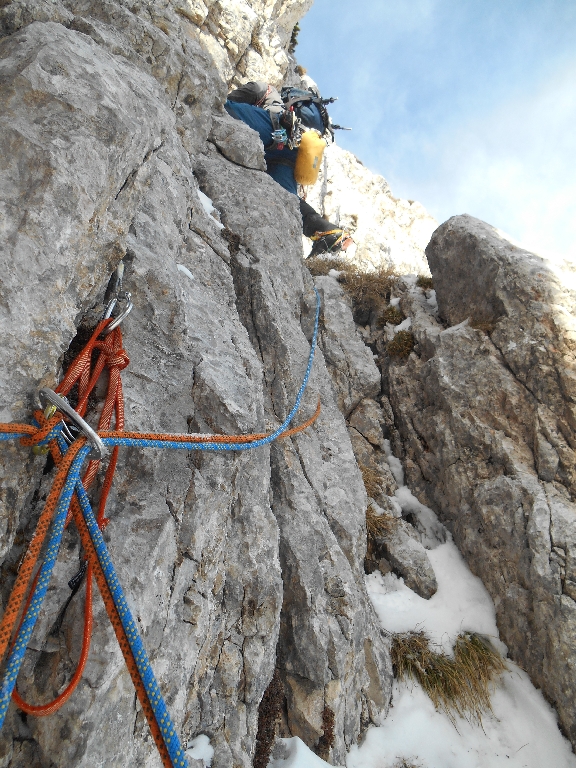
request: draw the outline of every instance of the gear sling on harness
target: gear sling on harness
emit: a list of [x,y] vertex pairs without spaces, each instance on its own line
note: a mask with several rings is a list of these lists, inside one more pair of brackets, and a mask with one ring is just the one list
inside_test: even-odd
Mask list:
[[[80,679],[88,657],[92,619],[92,575],[96,581],[164,766],[168,768],[187,768],[187,759],[171,720],[101,532],[108,522],[104,515],[106,500],[110,488],[120,446],[213,451],[239,451],[253,449],[302,431],[312,424],[320,414],[320,402],[312,417],[300,426],[287,429],[298,410],[310,376],[318,333],[320,298],[316,290],[316,313],[310,353],[304,377],[293,406],[286,419],[274,432],[239,436],[226,435],[162,434],[124,432],[124,415],[120,370],[130,363],[122,345],[122,333],[118,327],[103,340],[98,338],[113,321],[109,318],[99,323],[86,347],[74,361],[57,391],[66,395],[77,383],[79,396],[74,420],[95,435],[82,419],[87,409],[88,397],[106,366],[109,371],[108,394],[99,422],[96,440],[101,447],[114,449],[105,476],[97,516],[92,510],[87,491],[98,470],[99,458],[90,460],[83,478],[79,475],[86,460],[96,450],[83,434],[72,441],[69,428],[53,408],[34,412],[36,424],[0,424],[0,440],[18,439],[25,446],[48,446],[58,469],[27,551],[22,559],[14,585],[0,624],[0,663],[7,657],[0,685],[0,728],[4,722],[11,696],[20,708],[31,714],[46,715],[58,710],[70,696]],[[71,517],[75,521],[88,564],[85,603],[85,622],[81,655],[76,672],[65,690],[49,705],[32,706],[23,701],[15,689],[16,679],[44,599],[59,550],[64,530]],[[33,580],[32,575],[46,538],[47,546],[41,566]],[[91,360],[93,350],[99,350],[100,354],[92,371]],[[114,414],[116,430],[108,429]],[[58,402],[51,390],[42,390]]]

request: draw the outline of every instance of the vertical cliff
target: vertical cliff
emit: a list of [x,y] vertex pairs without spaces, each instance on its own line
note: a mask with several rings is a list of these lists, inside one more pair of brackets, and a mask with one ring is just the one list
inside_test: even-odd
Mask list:
[[[254,134],[222,111],[229,80],[250,75],[281,81],[288,61],[285,51],[292,27],[310,3],[121,2],[15,2],[0,8],[0,101],[2,259],[0,400],[3,421],[29,420],[41,385],[54,387],[61,377],[65,355],[78,329],[90,326],[101,312],[109,276],[122,259],[135,308],[123,326],[130,364],[123,374],[128,427],[138,431],[243,433],[262,432],[279,425],[290,410],[306,368],[314,316],[313,283],[301,259],[301,223],[296,200],[265,175],[261,145]],[[323,735],[323,712],[333,710],[335,737],[327,752],[338,763],[368,724],[379,722],[388,709],[391,685],[388,643],[378,626],[363,583],[366,494],[322,354],[319,350],[298,419],[304,421],[322,400],[320,420],[308,431],[259,450],[224,455],[128,449],[122,452],[107,512],[111,520],[105,535],[166,700],[184,743],[201,733],[211,737],[215,768],[252,764],[260,700],[277,667],[285,692],[284,729],[314,746]],[[50,718],[28,718],[11,706],[0,744],[1,766],[158,766],[159,760],[102,604],[97,600],[92,648],[83,681],[70,701]],[[80,649],[82,597],[74,598],[60,627],[54,625],[82,556],[77,535],[70,526],[50,587],[46,609],[34,635],[19,681],[20,692],[35,703],[52,699],[70,676]],[[15,443],[3,443],[1,473],[2,600],[6,600],[21,555],[47,494],[53,471],[44,459]],[[217,211],[211,216],[201,192],[210,197]]]

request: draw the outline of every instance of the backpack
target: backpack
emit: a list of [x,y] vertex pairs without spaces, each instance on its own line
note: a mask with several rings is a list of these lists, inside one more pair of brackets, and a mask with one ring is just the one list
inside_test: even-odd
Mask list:
[[333,138],[333,132],[330,118],[326,109],[325,103],[330,103],[331,100],[324,100],[317,96],[309,90],[287,86],[282,88],[281,93],[281,97],[286,109],[292,108],[297,116],[305,127],[315,129],[323,136],[327,131]]

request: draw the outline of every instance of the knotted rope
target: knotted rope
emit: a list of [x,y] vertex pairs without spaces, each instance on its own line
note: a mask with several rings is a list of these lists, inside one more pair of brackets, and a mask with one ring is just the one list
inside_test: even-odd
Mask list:
[[[46,715],[56,711],[67,701],[80,680],[88,657],[92,624],[92,575],[96,581],[163,763],[168,768],[186,768],[187,761],[158,686],[102,536],[102,531],[108,522],[105,511],[120,446],[215,451],[238,451],[256,448],[303,431],[316,420],[320,412],[320,401],[314,415],[297,428],[288,428],[300,405],[311,372],[318,331],[320,304],[319,294],[316,290],[316,313],[311,348],[305,373],[294,404],[286,419],[274,432],[238,436],[202,434],[160,434],[125,432],[121,372],[130,362],[123,348],[121,331],[118,327],[103,340],[98,338],[111,319],[100,322],[82,352],[76,357],[56,391],[64,396],[78,385],[77,414],[85,416],[88,400],[105,367],[109,372],[108,393],[98,422],[98,433],[103,443],[113,449],[103,484],[97,516],[93,513],[87,493],[96,476],[100,460],[89,460],[84,477],[80,477],[81,469],[90,451],[84,436],[79,437],[69,446],[64,436],[65,425],[61,416],[35,411],[36,424],[0,424],[0,440],[20,438],[22,444],[28,446],[48,446],[57,467],[57,472],[28,548],[23,558],[0,625],[0,662],[9,652],[0,686],[0,729],[3,724],[11,695],[19,707],[30,714]],[[88,564],[82,649],[76,671],[63,692],[49,704],[35,706],[25,703],[15,690],[16,679],[45,596],[65,528],[72,516],[76,525]],[[42,564],[30,587],[34,570],[47,535],[48,543]],[[100,352],[92,368],[93,351]],[[21,619],[13,640],[14,628],[21,613]],[[110,430],[113,416],[116,429]]]

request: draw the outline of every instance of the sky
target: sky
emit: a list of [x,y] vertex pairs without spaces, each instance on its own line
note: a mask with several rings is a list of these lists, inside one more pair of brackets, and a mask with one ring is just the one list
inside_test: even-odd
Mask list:
[[320,87],[323,96],[338,96],[340,100],[329,109],[333,122],[353,128],[351,132],[337,131],[337,143],[354,153],[366,166],[387,179],[395,196],[419,201],[440,223],[455,214],[470,213],[507,233],[528,248],[544,255],[576,259],[576,0],[317,0],[301,22],[296,57]]

